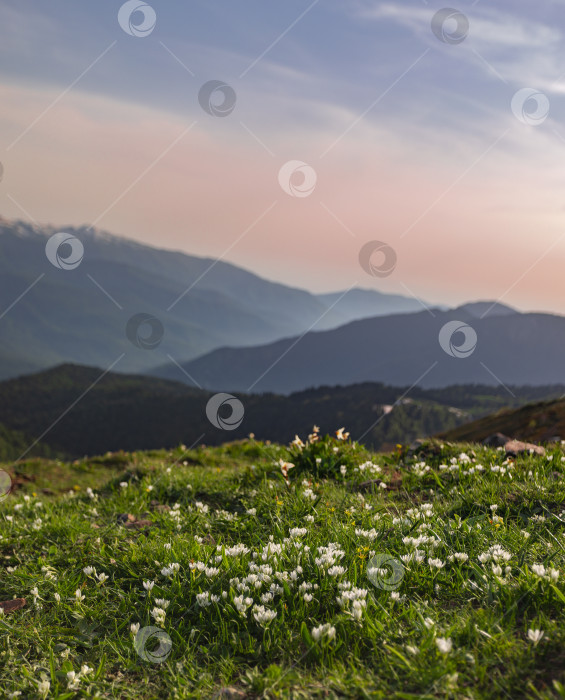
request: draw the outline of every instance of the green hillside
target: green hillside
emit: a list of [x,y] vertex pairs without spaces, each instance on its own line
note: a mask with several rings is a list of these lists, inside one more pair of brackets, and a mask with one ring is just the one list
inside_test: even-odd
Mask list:
[[439,436],[445,439],[457,441],[480,442],[494,433],[501,433],[510,437],[533,442],[544,442],[565,439],[565,399],[532,403],[517,409],[506,409],[496,413],[445,432]]
[[[206,405],[212,394],[176,382],[138,375],[104,374],[101,369],[76,365],[63,365],[53,369],[0,383],[0,424],[27,437],[26,442],[18,435],[10,453],[15,459],[39,438],[45,448],[74,458],[104,453],[108,451],[171,448],[183,443],[216,445],[253,434],[259,439],[287,443],[297,434],[306,434],[315,423],[325,432],[333,432],[345,425],[353,437],[375,449],[393,449],[397,443],[407,444],[416,439],[451,429],[505,406],[562,394],[564,387],[513,388],[514,398],[500,387],[464,386],[435,390],[395,387],[369,383],[343,387],[322,387],[285,396],[270,394],[237,395],[244,407],[244,418],[237,430],[223,430],[213,426],[206,416]],[[29,454],[50,454],[38,450]]]
[[218,447],[110,454],[98,459],[69,462],[34,459],[20,462],[11,494],[0,493],[0,608],[0,685],[2,697],[77,699],[98,697],[143,700],[158,698],[477,698],[565,698],[565,519],[565,454],[556,446],[544,458],[527,455],[510,462],[496,449],[426,443],[415,456],[402,449],[388,455],[374,454],[347,440],[302,435],[305,445],[289,447],[247,440]]

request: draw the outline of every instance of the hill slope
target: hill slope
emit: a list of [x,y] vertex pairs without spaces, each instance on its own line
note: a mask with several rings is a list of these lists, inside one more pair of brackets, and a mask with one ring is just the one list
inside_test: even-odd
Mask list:
[[[323,431],[332,432],[344,425],[355,439],[377,448],[386,448],[455,427],[508,404],[506,391],[501,388],[466,386],[430,391],[414,388],[407,394],[409,388],[388,387],[381,384],[363,384],[345,387],[325,387],[284,396],[274,395],[237,395],[244,407],[244,417],[240,426],[232,431],[216,428],[206,417],[206,406],[212,394],[175,382],[135,375],[104,373],[98,368],[64,365],[54,369],[0,383],[0,423],[26,437],[17,440],[9,458],[17,458],[40,437],[35,454],[40,446],[76,457],[103,453],[107,451],[147,449],[197,443],[216,444],[245,437],[252,432],[260,439],[289,443],[297,432],[304,437],[316,423]],[[515,406],[527,401],[563,394],[564,387],[546,387],[541,389],[513,388]]]
[[[499,306],[483,318],[478,317],[476,306],[471,305],[448,311],[423,312],[359,320],[333,330],[307,333],[304,337],[294,337],[251,348],[221,348],[185,364],[186,371],[203,387],[222,391],[272,391],[285,394],[309,387],[375,381],[397,386],[414,384],[427,388],[472,383],[494,385],[502,383],[509,385],[565,383],[565,361],[562,349],[565,345],[565,317],[539,313],[519,313]],[[473,327],[478,339],[474,352],[463,358],[450,356],[439,344],[439,331],[450,321],[459,321]],[[158,372],[159,376],[171,376],[171,368],[161,367]],[[461,339],[454,337],[453,342],[459,346]]]
[[532,442],[542,442],[558,439],[565,439],[565,401],[561,398],[553,401],[545,401],[529,404],[517,409],[505,409],[449,431],[445,431],[439,436],[444,439],[453,441],[482,442],[485,438],[496,433],[501,433],[510,437]]
[[[512,464],[497,450],[456,445],[425,445],[420,454],[368,454],[361,446],[323,436],[297,456],[283,447],[249,440],[214,448],[114,455],[71,463],[39,461],[23,462],[17,488],[2,500],[0,524],[0,606],[6,610],[1,622],[4,659],[0,667],[0,686],[5,698],[117,698],[121,700],[303,698],[560,698],[564,682],[565,600],[563,529],[565,479],[563,451],[555,446],[548,458],[525,455]],[[295,460],[286,484],[277,460]],[[333,472],[336,463],[348,467],[345,475]]]

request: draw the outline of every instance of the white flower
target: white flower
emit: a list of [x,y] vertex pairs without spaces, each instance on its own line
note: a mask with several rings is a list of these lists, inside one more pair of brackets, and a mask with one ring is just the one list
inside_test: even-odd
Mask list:
[[120,482],[120,487],[123,489],[128,487],[128,482]]
[[347,472],[347,468],[345,465],[341,465],[340,468],[340,472],[342,476],[345,476]]
[[247,611],[247,609],[252,605],[253,601],[250,597],[245,598],[241,595],[234,598],[234,603],[239,613],[245,618]]
[[156,605],[164,610],[169,606],[170,602],[169,600],[163,599],[155,599],[155,603]]
[[150,591],[152,590],[155,584],[155,582],[153,581],[144,581],[143,584],[143,588],[144,586],[145,590]]
[[537,645],[544,635],[544,632],[538,629],[528,629],[528,639],[534,643],[534,646],[538,646]]
[[166,613],[164,609],[155,606],[151,612],[151,615],[154,619],[157,625],[163,625],[165,621],[166,617]]
[[363,614],[363,610],[366,605],[366,601],[354,600],[352,604],[352,608],[351,613],[355,620],[360,620]]
[[435,621],[430,618],[431,617],[426,617],[424,620],[424,625],[429,629],[431,628],[435,625]]
[[435,641],[439,651],[443,654],[447,654],[451,652],[453,646],[451,638],[445,638],[437,637]]
[[551,568],[546,569],[543,564],[533,564],[531,567],[532,571],[540,578],[550,581],[556,582],[559,577],[559,571],[555,569]]
[[93,575],[91,574],[96,574],[96,571],[95,567],[91,566],[88,566],[83,569],[84,574],[88,576]]
[[45,698],[49,692],[50,688],[50,681],[48,680],[43,680],[38,683],[38,690],[39,694],[44,696]]
[[80,678],[74,671],[69,671],[66,675],[69,689],[75,689],[77,688],[79,684]]
[[313,523],[315,519],[314,516],[310,515],[306,515],[304,518],[307,522],[312,523]]
[[316,642],[323,638],[327,638],[328,641],[334,640],[336,632],[335,628],[328,623],[312,629],[311,633],[313,638]]
[[135,637],[137,634],[140,628],[140,623],[134,623],[130,624],[130,630],[131,634]]
[[440,569],[444,567],[446,563],[439,559],[429,558],[428,559],[428,563],[430,567]]
[[81,667],[80,673],[82,676],[86,676],[93,672],[94,669],[86,664],[83,664]]
[[248,515],[255,516],[257,511],[256,512],[256,508],[251,508],[246,511],[247,516]]
[[276,611],[271,610],[266,608],[262,605],[254,605],[253,610],[253,615],[256,621],[261,625],[265,626],[274,619],[277,615]]
[[75,597],[77,601],[78,602],[82,602],[85,598],[86,597],[82,594],[80,589],[77,589],[75,592]]
[[197,604],[201,607],[207,607],[211,604],[210,595],[210,594],[207,590],[206,592],[200,593],[196,595]]
[[406,649],[409,653],[413,655],[417,655],[419,653],[419,649],[417,647],[408,645],[407,644]]
[[104,573],[99,573],[101,574],[97,574],[96,577],[100,583],[104,583],[105,581],[109,579],[109,576]]
[[455,560],[462,562],[464,562],[468,560],[468,555],[469,554],[456,552],[451,555],[448,556],[448,559],[451,563]]
[[162,569],[161,572],[162,575],[167,577],[171,577],[177,572],[180,570],[180,564],[178,563],[171,563],[169,566]]
[[290,537],[299,537],[307,534],[308,531],[307,528],[291,528],[290,531]]
[[54,596],[55,599],[58,604],[61,600],[61,597],[59,593],[55,593]]
[[312,595],[308,593],[304,593],[303,598],[305,602],[308,602],[312,601],[313,597]]

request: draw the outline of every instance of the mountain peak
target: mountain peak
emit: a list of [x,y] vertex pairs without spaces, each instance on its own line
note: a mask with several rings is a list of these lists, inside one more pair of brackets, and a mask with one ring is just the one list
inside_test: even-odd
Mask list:
[[462,311],[474,318],[494,317],[503,316],[507,316],[520,313],[520,312],[513,308],[495,301],[479,301],[467,303],[454,309],[454,312]]

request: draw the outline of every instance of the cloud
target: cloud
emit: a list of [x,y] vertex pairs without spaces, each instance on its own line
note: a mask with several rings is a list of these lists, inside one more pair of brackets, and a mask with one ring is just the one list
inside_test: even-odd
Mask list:
[[[562,32],[555,27],[531,20],[527,17],[503,12],[496,9],[477,5],[464,13],[468,17],[470,24],[469,39],[478,45],[503,50],[510,48],[519,49],[540,48],[546,50],[552,44],[557,44],[562,38]],[[418,5],[409,6],[390,3],[380,3],[365,7],[358,12],[364,18],[378,20],[391,20],[411,30],[415,35],[428,38],[431,43],[435,40],[430,30],[431,19],[434,15],[434,10]]]

